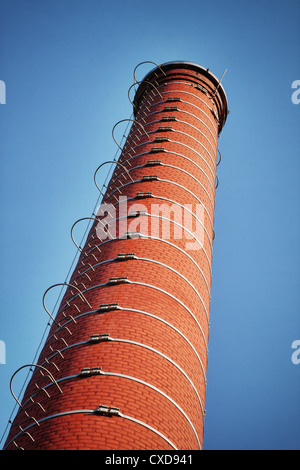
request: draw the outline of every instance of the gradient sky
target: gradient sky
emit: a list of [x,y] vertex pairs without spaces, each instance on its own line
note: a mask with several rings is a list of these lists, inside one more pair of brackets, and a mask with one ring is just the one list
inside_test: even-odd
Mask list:
[[[1,292],[0,339],[6,346],[6,364],[0,364],[0,433],[2,437],[15,404],[9,389],[10,376],[20,367],[32,362],[47,326],[48,317],[42,306],[42,296],[49,286],[66,280],[76,252],[70,233],[71,226],[78,218],[91,216],[99,194],[93,180],[94,171],[104,161],[113,159],[118,149],[111,136],[112,127],[120,120],[132,117],[132,108],[127,93],[133,82],[133,69],[142,61],[166,62],[176,60],[186,60],[208,67],[219,79],[227,68],[222,82],[228,97],[230,114],[220,139],[221,163],[218,168],[219,185],[216,200],[211,316],[204,449],[300,449],[300,365],[292,362],[292,342],[300,339],[299,292],[299,236],[300,226],[299,143],[300,105],[292,102],[292,83],[300,78],[300,39],[299,26],[300,4],[298,0],[268,1],[217,0],[213,2],[198,0],[154,0],[147,2],[132,0],[0,0],[0,79],[6,83],[6,104],[0,106],[1,204]],[[26,375],[26,369],[16,376],[14,391],[18,395]],[[140,81],[153,66],[145,64],[138,69],[136,78]],[[46,299],[50,310],[54,306],[59,292],[54,290]],[[79,240],[85,229],[78,226],[75,237]],[[99,184],[105,180],[106,171],[98,176]],[[115,132],[121,140],[122,128]]]

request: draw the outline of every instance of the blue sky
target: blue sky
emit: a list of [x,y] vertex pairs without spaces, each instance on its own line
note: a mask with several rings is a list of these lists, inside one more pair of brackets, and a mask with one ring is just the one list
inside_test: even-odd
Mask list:
[[[126,93],[133,82],[133,70],[138,63],[148,60],[160,63],[176,60],[192,61],[209,68],[219,78],[227,68],[223,83],[228,97],[230,113],[220,139],[221,163],[218,169],[219,185],[216,198],[214,255],[204,449],[300,449],[300,365],[292,362],[292,342],[300,339],[299,294],[299,231],[300,227],[299,142],[300,104],[292,104],[292,83],[300,78],[300,42],[299,23],[300,5],[298,0],[266,1],[217,0],[211,3],[200,0],[171,1],[101,0],[0,0],[0,79],[6,83],[6,104],[0,106],[1,203],[0,266],[1,293],[0,338],[6,345],[6,364],[0,364],[0,436],[4,432],[15,403],[9,391],[10,376],[20,367],[32,362],[47,325],[48,317],[42,306],[42,295],[53,284],[65,281],[77,250],[70,238],[70,228],[77,219],[90,216],[97,201],[98,193],[93,181],[94,172],[101,163],[114,157],[118,149],[111,136],[112,129],[118,120],[130,118],[133,109]],[[26,374],[23,370],[14,381],[14,392],[19,393]],[[153,66],[145,65],[138,68],[137,79],[141,79]],[[54,306],[59,292],[55,290],[47,299],[49,309]],[[85,229],[77,227],[76,238],[80,239]],[[104,181],[107,170],[99,176],[99,184]]]

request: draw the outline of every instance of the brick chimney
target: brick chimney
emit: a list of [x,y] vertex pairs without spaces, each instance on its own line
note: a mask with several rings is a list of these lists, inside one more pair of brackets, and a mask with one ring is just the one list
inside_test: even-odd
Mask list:
[[[113,163],[114,171],[97,212],[91,219],[92,225],[83,247],[78,246],[80,254],[55,317],[49,312],[50,329],[36,364],[23,366],[32,369],[30,380],[3,449],[47,450],[193,450],[202,448],[205,406],[207,358],[209,323],[215,192],[217,184],[218,137],[227,118],[227,98],[221,83],[208,69],[190,62],[177,61],[158,65],[128,90],[134,116],[128,121],[131,126],[119,159]],[[47,294],[44,299],[47,309]]]

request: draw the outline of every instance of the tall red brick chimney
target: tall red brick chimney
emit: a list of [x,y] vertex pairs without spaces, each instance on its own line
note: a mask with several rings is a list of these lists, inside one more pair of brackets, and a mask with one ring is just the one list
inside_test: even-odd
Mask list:
[[202,448],[205,406],[207,356],[209,321],[215,190],[217,185],[218,137],[227,118],[227,98],[220,81],[207,69],[191,62],[177,61],[157,66],[128,90],[134,112],[129,133],[90,230],[73,273],[65,288],[65,293],[55,317],[51,316],[51,326],[37,363],[23,365],[32,369],[31,377],[3,449],[46,450],[193,450]]

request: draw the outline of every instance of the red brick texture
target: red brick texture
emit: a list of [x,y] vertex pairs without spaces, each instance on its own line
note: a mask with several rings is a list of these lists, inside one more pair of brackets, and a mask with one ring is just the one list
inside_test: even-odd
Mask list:
[[227,105],[223,88],[209,71],[193,64],[183,63],[170,63],[158,67],[148,74],[138,88],[133,102],[135,118],[102,202],[110,205],[113,222],[107,228],[115,232],[113,238],[106,237],[99,224],[108,215],[98,212],[69,282],[64,296],[30,379],[19,410],[13,422],[4,448],[32,450],[109,450],[190,450],[202,448],[205,407],[207,352],[209,333],[210,294],[218,136],[226,119]]

